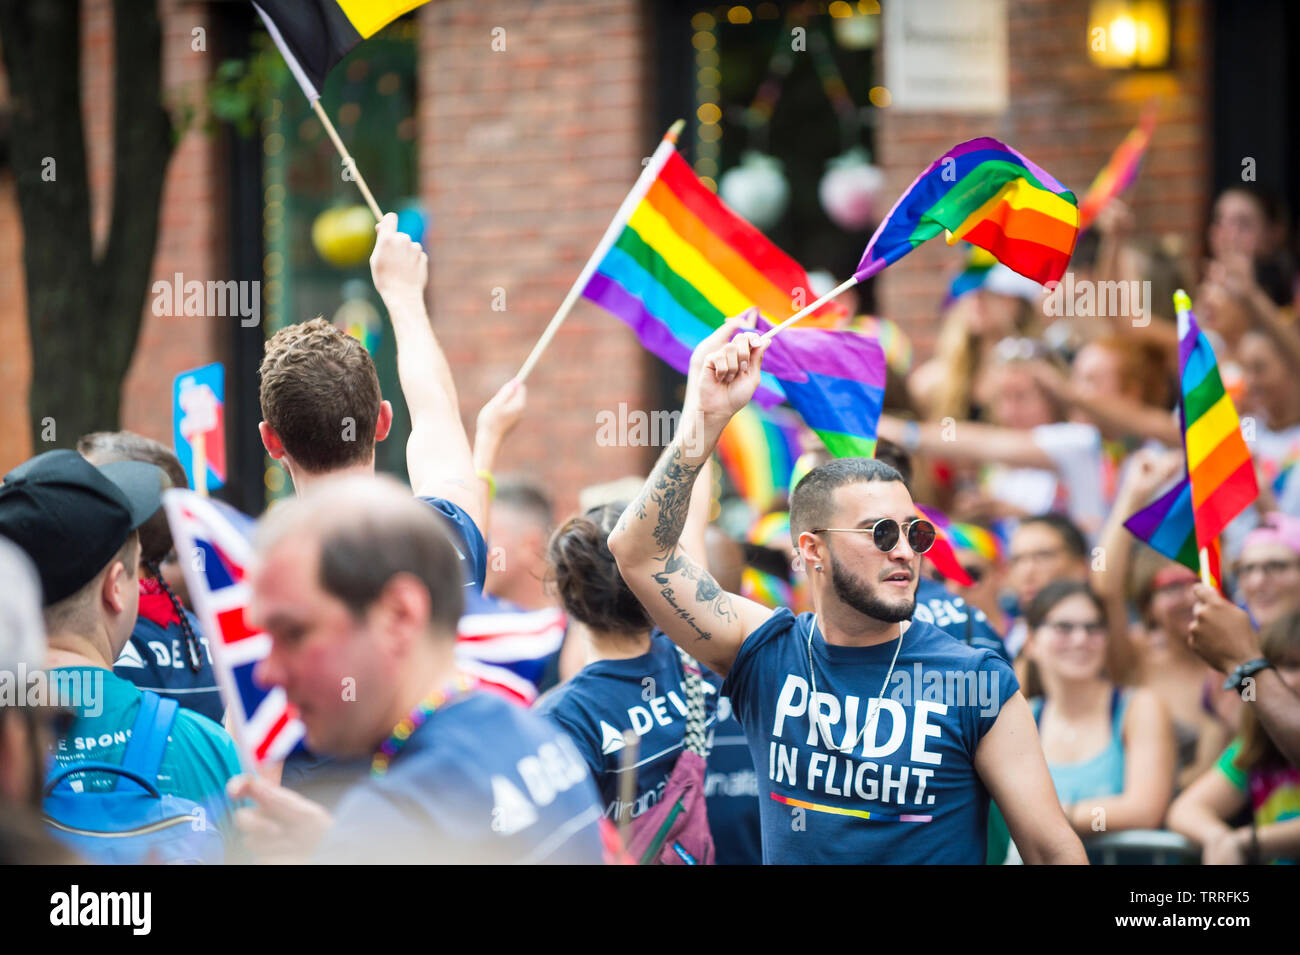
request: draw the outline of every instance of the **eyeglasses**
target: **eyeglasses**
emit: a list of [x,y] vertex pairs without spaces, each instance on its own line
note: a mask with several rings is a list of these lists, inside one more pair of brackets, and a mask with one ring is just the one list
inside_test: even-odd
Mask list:
[[1057,640],[1064,640],[1074,631],[1079,630],[1083,632],[1088,639],[1095,639],[1105,635],[1106,631],[1105,623],[1097,622],[1052,621],[1043,624]]
[[979,565],[963,565],[962,568],[969,577],[973,583],[977,584],[981,582],[985,572],[983,567]]
[[933,546],[936,536],[935,528],[930,522],[918,519],[900,525],[895,519],[885,518],[877,521],[869,527],[853,528],[826,528],[812,529],[812,533],[838,532],[859,533],[871,533],[876,548],[887,553],[898,547],[901,532],[905,532],[909,547],[917,554],[924,554]]
[[1252,563],[1240,563],[1237,568],[1237,574],[1239,578],[1245,578],[1256,572],[1260,572],[1266,577],[1270,578],[1279,576],[1289,570],[1300,566],[1300,561],[1272,560]]
[[1047,550],[1031,551],[1018,554],[1011,554],[1008,558],[1009,566],[1017,566],[1028,563],[1033,564],[1039,564],[1049,561],[1062,553],[1064,549],[1059,548]]

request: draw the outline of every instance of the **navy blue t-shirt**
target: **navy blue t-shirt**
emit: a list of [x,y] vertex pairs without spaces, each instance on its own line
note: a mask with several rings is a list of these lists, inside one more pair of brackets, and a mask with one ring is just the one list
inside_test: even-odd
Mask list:
[[582,757],[562,731],[529,711],[490,694],[476,692],[436,710],[397,753],[384,777],[366,778],[344,796],[335,813],[335,823],[319,847],[315,861],[327,863],[522,863],[599,864],[604,861],[600,829],[601,811],[596,790]]
[[165,627],[141,614],[113,669],[114,674],[129,681],[142,690],[152,691],[164,697],[175,699],[181,706],[195,711],[218,723],[223,723],[225,709],[212,667],[207,641],[196,618],[186,609],[185,614],[199,644],[200,669],[196,673],[191,667],[190,652],[183,626],[173,618]]
[[[338,761],[331,757],[312,753],[301,745],[285,759],[281,783],[288,788],[328,805],[337,800],[354,778],[359,778],[368,768],[368,761]],[[481,595],[487,564],[487,547],[484,537],[470,516],[459,506],[441,498],[425,497],[417,499],[430,505],[444,520],[452,543],[460,558],[465,582],[467,600],[473,595]]]
[[960,596],[953,593],[937,581],[922,576],[918,581],[917,602],[914,619],[932,624],[961,642],[979,649],[992,649],[1010,664],[1011,658],[1000,635],[992,627],[983,611],[969,604]]
[[[809,640],[814,614],[795,616],[784,607],[746,638],[723,687],[745,731],[760,779],[764,863],[785,864],[984,864],[989,796],[973,766],[977,747],[1019,685],[1011,668],[995,651],[966,646],[930,624],[913,619],[901,640],[868,647],[829,646],[818,631],[810,643],[817,689],[815,707],[825,730],[819,732],[810,716]],[[896,647],[899,656],[871,732],[862,736],[863,727],[881,694]]]
[[465,582],[463,586],[481,595],[486,576],[488,547],[482,533],[471,517],[459,506],[442,498],[430,497],[417,498],[428,504],[444,518],[452,542],[462,563],[462,569]]
[[[658,802],[683,747],[687,706],[682,685],[682,666],[675,646],[667,636],[655,630],[648,653],[634,658],[595,661],[538,701],[534,710],[554,721],[570,735],[595,778],[607,819],[615,822],[621,815],[619,797],[624,730],[633,729],[639,738],[636,792],[631,814],[634,819]],[[705,680],[706,727],[712,732],[713,746],[708,759],[705,789],[709,823],[719,864],[757,864],[761,861],[758,782],[741,727],[732,716],[730,702],[718,695],[719,677],[703,668]]]

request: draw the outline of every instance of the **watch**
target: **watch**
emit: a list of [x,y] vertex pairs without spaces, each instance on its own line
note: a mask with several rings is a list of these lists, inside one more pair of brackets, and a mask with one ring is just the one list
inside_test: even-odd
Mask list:
[[1223,685],[1223,690],[1239,691],[1242,683],[1249,677],[1264,669],[1273,667],[1272,663],[1263,658],[1255,658],[1237,666],[1228,676]]

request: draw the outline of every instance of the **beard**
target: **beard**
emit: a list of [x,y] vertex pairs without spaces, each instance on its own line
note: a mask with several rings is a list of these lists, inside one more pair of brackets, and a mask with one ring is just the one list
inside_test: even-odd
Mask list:
[[846,604],[866,616],[888,623],[898,623],[912,618],[917,604],[915,586],[909,596],[890,601],[881,596],[876,590],[855,576],[835,558],[830,554],[832,584],[837,597]]

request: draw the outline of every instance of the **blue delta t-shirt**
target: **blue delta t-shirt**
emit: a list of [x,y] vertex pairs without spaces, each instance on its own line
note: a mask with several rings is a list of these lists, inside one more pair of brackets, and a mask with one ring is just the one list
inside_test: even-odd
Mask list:
[[[914,619],[904,632],[901,647],[895,640],[869,647],[828,646],[818,630],[809,644],[814,614],[797,616],[783,608],[747,637],[722,688],[744,728],[760,779],[764,863],[786,864],[984,864],[989,796],[974,768],[975,750],[1019,685],[1011,668],[994,650],[970,648],[930,624]],[[896,648],[898,656],[877,717],[864,735],[863,728],[880,697]],[[824,729],[819,732],[810,716],[810,651],[816,684],[815,710]]]
[[1009,663],[1011,659],[1002,639],[989,622],[983,611],[967,603],[961,596],[954,594],[937,581],[922,577],[918,582],[916,608],[913,619],[934,625],[959,641],[979,649],[991,649]]
[[344,796],[335,813],[335,823],[319,848],[315,861],[327,863],[517,863],[602,864],[601,805],[582,757],[564,733],[531,712],[488,693],[474,692],[433,712],[397,753],[384,777],[367,778]]
[[456,504],[441,498],[431,497],[417,498],[430,505],[445,521],[450,538],[460,558],[465,588],[470,592],[481,595],[485,580],[487,567],[487,545],[482,533],[469,514]]
[[[539,701],[534,710],[552,720],[571,736],[597,783],[606,818],[615,821],[622,815],[619,797],[624,730],[633,729],[639,739],[635,801],[630,813],[634,819],[658,802],[683,747],[687,707],[682,684],[682,665],[675,646],[667,636],[654,630],[649,653],[634,658],[595,661]],[[717,693],[721,681],[705,668],[706,728],[712,732],[713,746],[708,759],[705,788],[708,817],[719,864],[758,864],[761,860],[758,785],[753,762],[741,728],[731,714],[731,703]]]
[[173,613],[167,618],[149,619],[142,610],[127,644],[114,665],[113,672],[143,690],[150,690],[164,697],[175,699],[181,706],[195,711],[218,723],[223,722],[225,709],[215,677],[207,641],[196,618],[187,610],[183,611],[198,642],[200,667],[197,672],[192,668],[187,637],[181,622]]

